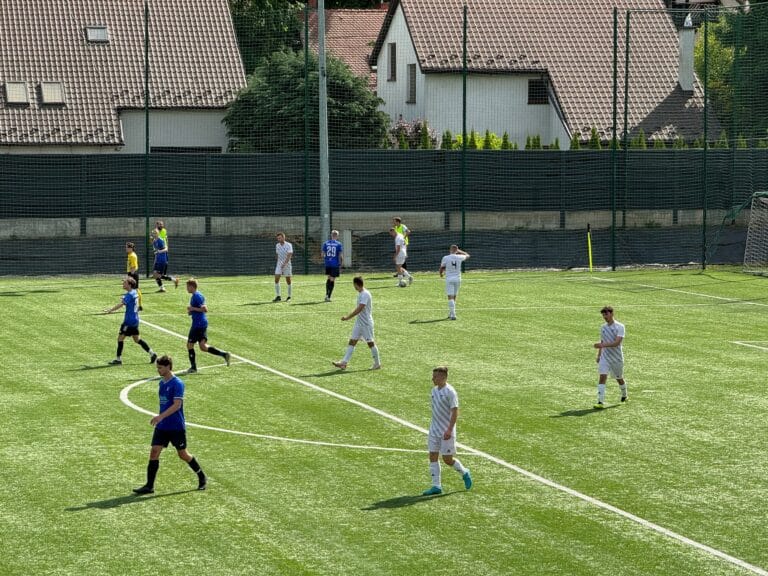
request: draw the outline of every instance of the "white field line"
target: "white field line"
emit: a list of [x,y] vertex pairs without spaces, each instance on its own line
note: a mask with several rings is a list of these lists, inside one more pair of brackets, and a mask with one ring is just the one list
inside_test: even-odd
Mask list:
[[[562,492],[636,523],[645,528],[702,551],[758,575],[768,576],[768,571],[714,548],[691,539],[666,528],[609,504],[560,484],[487,453],[457,442],[457,446],[471,454],[477,455],[539,483]],[[427,434],[427,430],[417,425],[355,399],[348,397],[240,356],[232,354],[234,358],[282,378],[354,405],[411,429]],[[182,339],[187,337],[160,326],[146,322],[142,322],[146,325],[169,335]]]
[[768,351],[768,346],[764,345],[758,345],[754,343],[742,341],[732,341],[733,344],[739,345],[752,348]]
[[[424,454],[425,450],[398,448],[364,445],[360,445],[326,442],[292,438],[270,435],[247,432],[187,422],[187,426],[213,431],[268,440],[313,445],[317,446],[355,449],[415,453]],[[141,413],[153,416],[157,413],[145,409],[133,403],[128,397],[130,392],[139,385],[158,379],[157,377],[143,379],[135,382],[122,389],[120,393],[120,400],[127,406]],[[226,366],[225,364],[220,364],[198,368],[201,370]]]

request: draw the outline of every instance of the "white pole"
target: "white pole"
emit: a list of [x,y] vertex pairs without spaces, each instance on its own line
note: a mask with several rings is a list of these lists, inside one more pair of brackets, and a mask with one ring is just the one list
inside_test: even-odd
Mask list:
[[318,49],[319,71],[319,85],[318,89],[319,99],[319,165],[320,189],[321,237],[323,241],[330,237],[330,209],[329,186],[328,134],[327,99],[327,79],[325,45],[325,17],[324,0],[318,0]]

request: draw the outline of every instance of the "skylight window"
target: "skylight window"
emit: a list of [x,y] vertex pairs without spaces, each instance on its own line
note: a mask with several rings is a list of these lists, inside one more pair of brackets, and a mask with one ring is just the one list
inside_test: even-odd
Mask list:
[[26,82],[6,82],[5,86],[6,92],[6,100],[8,104],[29,104],[29,99]]
[[42,104],[55,105],[64,104],[64,94],[62,82],[42,82],[40,85]]
[[88,42],[97,43],[109,43],[109,32],[107,26],[96,25],[86,27],[86,36]]

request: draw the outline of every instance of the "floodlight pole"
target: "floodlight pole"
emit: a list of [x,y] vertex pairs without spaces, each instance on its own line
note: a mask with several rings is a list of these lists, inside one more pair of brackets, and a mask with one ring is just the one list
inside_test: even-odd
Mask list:
[[[319,72],[319,84],[318,88],[319,100],[319,165],[320,187],[321,236],[323,240],[330,237],[330,217],[328,139],[327,94],[327,77],[325,47],[325,15],[324,0],[318,0],[318,50]],[[305,238],[305,244],[307,247],[309,238]]]
[[145,224],[145,264],[146,276],[149,277],[150,272],[149,213],[149,184],[150,180],[149,173],[150,151],[149,118],[150,95],[149,76],[149,11],[148,0],[144,0],[144,88],[145,144],[144,173],[144,202]]

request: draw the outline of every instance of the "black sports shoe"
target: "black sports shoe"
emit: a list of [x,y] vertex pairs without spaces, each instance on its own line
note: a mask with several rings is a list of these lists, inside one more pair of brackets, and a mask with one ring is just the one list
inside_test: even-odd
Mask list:
[[197,490],[201,491],[206,490],[207,486],[207,477],[203,476],[203,477],[199,482]]
[[291,300],[291,296],[289,296],[286,298],[286,302]]
[[149,486],[145,485],[138,488],[133,489],[133,492],[139,495],[147,494],[151,494],[154,493],[154,489]]
[[122,360],[120,359],[114,359],[108,362],[109,365],[122,365]]
[[156,353],[152,353],[150,359],[150,364],[154,364],[157,359],[157,355]]
[[624,395],[626,396],[622,396],[620,400],[622,402],[627,402],[628,400],[628,396]]
[[273,302],[279,302],[281,301],[281,297],[280,296],[276,296],[272,301]]

